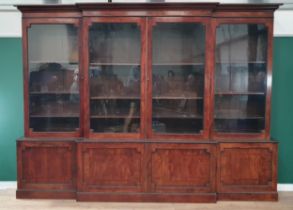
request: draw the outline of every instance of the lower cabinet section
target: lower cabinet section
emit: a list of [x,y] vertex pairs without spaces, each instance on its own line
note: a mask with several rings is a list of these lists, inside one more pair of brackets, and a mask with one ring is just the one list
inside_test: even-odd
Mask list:
[[74,198],[80,201],[131,201],[154,202],[215,202],[219,200],[277,200],[276,184],[277,178],[276,174],[277,168],[277,144],[269,142],[229,143],[214,142],[204,143],[194,142],[190,143],[144,142],[108,142],[86,141],[26,141],[18,141],[18,183],[17,198]]
[[103,143],[91,142],[89,143],[78,143],[78,154],[77,199],[85,201],[95,200],[104,201],[161,201],[194,202],[198,201],[205,202],[216,202],[215,186],[216,152],[216,145],[212,144],[173,144],[115,143]]
[[278,200],[277,189],[277,144],[271,143],[221,143],[219,146],[218,169],[218,177],[217,190],[219,194],[219,199],[224,200]]

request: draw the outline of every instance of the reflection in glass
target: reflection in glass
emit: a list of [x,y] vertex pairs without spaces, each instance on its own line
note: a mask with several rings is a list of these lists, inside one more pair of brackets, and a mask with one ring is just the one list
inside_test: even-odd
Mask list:
[[266,27],[261,24],[224,24],[217,27],[216,46],[215,93],[214,129],[220,132],[245,133],[261,133],[264,128],[266,86],[267,50],[267,40],[268,32]]
[[29,78],[29,98],[30,104],[29,109],[30,121],[29,119],[30,127],[33,131],[45,132],[60,132],[75,131],[79,126],[79,79],[78,75],[79,71],[78,66],[78,40],[77,29],[75,26],[66,24],[53,25],[32,25],[28,30]]
[[152,37],[153,42],[152,46],[153,50],[152,62],[153,60],[152,73],[152,124],[153,132],[160,133],[199,133],[203,128],[203,109],[204,75],[205,45],[205,30],[203,25],[196,23],[159,23],[154,26]]
[[91,118],[90,127],[94,132],[117,133],[136,133],[140,132],[140,86],[141,82],[140,65],[140,30],[137,24],[133,23],[94,23],[90,29],[89,33],[90,67],[89,71],[90,83],[90,112]]

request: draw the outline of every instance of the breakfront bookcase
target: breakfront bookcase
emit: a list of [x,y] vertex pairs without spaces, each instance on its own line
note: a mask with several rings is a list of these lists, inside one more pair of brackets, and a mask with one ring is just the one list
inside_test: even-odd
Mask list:
[[277,143],[270,140],[270,126],[272,67],[273,15],[279,4],[230,4],[208,3],[88,3],[71,5],[24,5],[17,8],[22,12],[23,34],[24,98],[25,136],[17,141],[17,153],[18,181],[17,198],[50,198],[75,199],[79,201],[215,202],[219,200],[277,200]]

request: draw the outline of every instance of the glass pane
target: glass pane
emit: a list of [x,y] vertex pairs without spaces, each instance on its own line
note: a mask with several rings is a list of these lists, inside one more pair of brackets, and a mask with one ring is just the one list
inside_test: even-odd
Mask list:
[[43,25],[32,25],[28,30],[28,48],[29,70],[29,113],[30,117],[29,121],[30,127],[33,131],[46,132],[61,132],[74,131],[79,128],[79,79],[78,75],[79,71],[78,64],[78,30],[74,25],[66,24],[59,24]]
[[226,132],[255,133],[264,131],[265,121],[265,100],[266,94],[267,42],[268,32],[266,27],[261,24],[224,24],[217,27],[216,46],[216,60],[215,83],[215,118],[214,129],[221,132]]
[[205,29],[203,25],[198,23],[159,23],[153,27],[152,61],[153,59],[152,72],[152,102],[153,106],[152,110],[152,126],[153,132],[162,133],[199,133],[203,128],[203,106],[204,84],[205,39]]
[[118,133],[136,133],[140,132],[140,56],[141,35],[139,26],[134,23],[95,23],[90,27],[89,36],[90,64],[89,68],[90,86],[90,112],[91,116],[90,127],[95,132]]

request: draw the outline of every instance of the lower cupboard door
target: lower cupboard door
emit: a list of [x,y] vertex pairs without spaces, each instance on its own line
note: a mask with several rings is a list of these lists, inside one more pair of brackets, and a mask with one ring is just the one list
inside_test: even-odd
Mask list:
[[215,192],[216,162],[216,146],[212,144],[165,144],[150,144],[150,160],[151,168],[149,176],[150,187],[152,192],[189,193],[204,193]]
[[128,143],[100,143],[94,142],[92,143],[78,143],[78,191],[81,192],[142,192],[145,180],[144,175],[145,166],[144,165],[144,144]]
[[277,144],[273,143],[221,143],[219,148],[218,169],[218,189],[219,193],[230,193],[261,192],[265,192],[276,191],[277,181]]
[[75,142],[61,142],[40,141],[42,140],[30,142],[31,141],[22,141],[18,142],[17,146],[18,152],[18,190],[38,190],[39,192],[44,191],[62,191],[75,190]]

